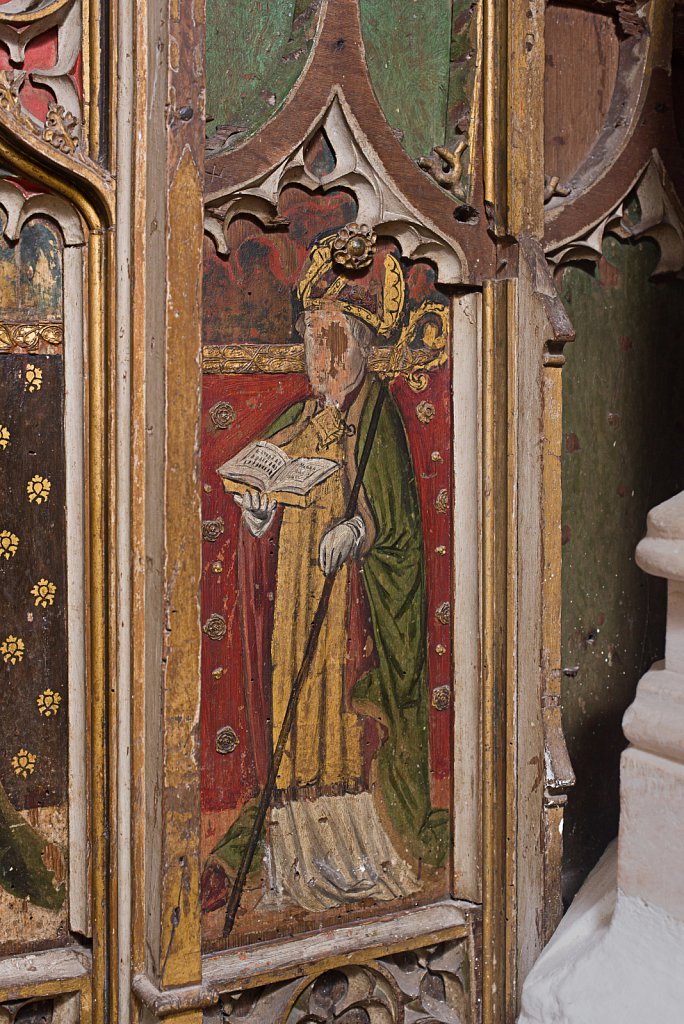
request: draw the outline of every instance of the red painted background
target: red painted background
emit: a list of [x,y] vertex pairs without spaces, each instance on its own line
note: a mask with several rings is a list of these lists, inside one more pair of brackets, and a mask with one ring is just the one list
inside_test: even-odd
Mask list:
[[[44,123],[49,103],[56,101],[52,90],[48,87],[31,81],[30,74],[32,70],[50,70],[56,65],[58,55],[57,28],[53,27],[38,35],[25,46],[25,57],[20,69],[27,72],[20,94],[22,104],[39,122]],[[83,89],[82,56],[78,54],[73,68],[69,70],[69,75],[78,93],[82,97]],[[5,45],[0,45],[0,70],[9,70],[14,68],[10,61],[8,50]]]

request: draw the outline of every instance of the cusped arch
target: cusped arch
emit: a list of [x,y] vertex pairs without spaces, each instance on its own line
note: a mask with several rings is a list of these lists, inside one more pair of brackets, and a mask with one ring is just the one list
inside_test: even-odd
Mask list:
[[[235,146],[207,152],[205,190],[208,232],[226,255],[220,234],[240,212],[256,215],[267,227],[278,223],[278,199],[287,184],[298,184],[313,191],[344,187],[353,192],[358,202],[358,221],[371,225],[377,234],[390,234],[386,227],[390,223],[403,255],[412,259],[425,258],[426,252],[435,264],[440,284],[478,285],[493,272],[494,253],[484,213],[482,182],[477,185],[467,221],[459,217],[459,205],[410,159],[387,122],[371,86],[364,58],[357,4],[323,4],[319,31],[308,65],[280,110],[252,137]],[[304,161],[307,146],[321,129],[335,155],[335,166],[329,171],[314,169]]]
[[[601,257],[604,239],[609,233],[623,239],[637,240],[648,237],[656,242],[660,250],[660,257],[652,276],[667,274],[681,275],[684,270],[684,210],[658,152],[653,151],[647,164],[641,171],[637,181],[605,217],[581,235],[564,243],[557,249],[547,253],[547,259],[556,270],[570,263],[582,261],[598,262]],[[637,211],[636,219],[628,215],[627,206],[636,199]]]
[[[357,219],[362,223],[371,224],[378,235],[389,235],[396,239],[403,256],[412,259],[429,259],[435,266],[441,284],[461,284],[469,277],[468,262],[462,245],[424,217],[406,198],[386,174],[380,162],[367,145],[359,142],[362,133],[345,99],[342,89],[337,87],[329,104],[289,156],[273,168],[230,190],[213,192],[207,196],[205,228],[221,254],[228,255],[226,232],[232,221],[241,214],[251,214],[267,227],[281,223],[279,204],[282,193],[287,186],[298,185],[310,191],[344,188],[354,194],[358,207]],[[319,131],[324,131],[335,159],[334,169],[319,174],[305,163],[305,150]]]
[[20,189],[6,180],[0,180],[0,206],[7,214],[7,221],[3,232],[8,241],[18,241],[23,227],[33,217],[42,215],[52,220],[59,229],[65,246],[81,246],[86,242],[81,218],[71,203],[59,196],[46,193],[41,193],[26,197]]

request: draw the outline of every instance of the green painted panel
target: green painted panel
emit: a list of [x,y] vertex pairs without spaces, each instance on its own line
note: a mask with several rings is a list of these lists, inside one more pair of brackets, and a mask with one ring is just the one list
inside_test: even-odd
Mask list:
[[618,822],[619,755],[625,743],[621,728],[622,714],[632,700],[638,679],[664,651],[665,583],[644,574],[636,565],[633,551],[645,531],[648,509],[684,487],[684,343],[684,283],[648,281],[657,261],[657,246],[647,240],[635,245],[609,238],[596,275],[574,268],[564,271],[562,297],[577,331],[577,342],[566,347],[567,362],[563,372],[564,413],[563,490],[563,600],[562,633],[564,728],[578,783],[570,795],[564,836],[566,896],[572,895],[616,831]]
[[433,146],[444,143],[448,100],[452,18],[452,4],[447,0],[372,0],[361,0],[362,29],[369,71],[376,94],[390,125],[403,133],[403,144],[412,158],[428,154]]
[[470,123],[477,66],[478,28],[477,5],[464,0],[454,0],[453,5],[448,101],[445,142],[453,149],[460,136],[467,136]]
[[207,118],[214,118],[207,126],[207,135],[212,136],[220,125],[232,125],[254,132],[281,106],[306,63],[316,29],[319,4],[300,0],[236,0],[228,4],[223,0],[208,0],[206,11]]
[[62,278],[62,263],[61,246],[54,226],[35,219],[28,222],[22,230],[19,245],[20,273],[19,277],[21,306],[28,311],[36,311],[43,317],[61,314]]
[[[428,154],[434,145],[454,144],[468,126],[476,67],[476,4],[461,0],[360,0],[363,36],[369,72],[377,97],[391,126],[402,134],[403,144],[412,158]],[[317,27],[320,4],[314,0],[237,0],[227,5],[224,0],[207,0],[206,54],[208,138],[223,124],[254,132],[279,109],[304,68]]]

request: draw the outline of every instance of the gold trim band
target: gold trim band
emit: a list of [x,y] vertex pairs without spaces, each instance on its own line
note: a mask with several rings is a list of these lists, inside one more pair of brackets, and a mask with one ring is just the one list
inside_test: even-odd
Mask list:
[[[304,352],[303,343],[286,345],[246,344],[235,346],[202,346],[202,370],[204,374],[244,374],[263,373],[272,374],[305,372]],[[369,367],[373,372],[386,373],[394,369],[391,365],[394,350],[393,346],[374,346],[369,359]],[[409,369],[414,373],[432,368],[428,364],[435,361],[435,351],[426,347],[410,350],[411,357],[406,366],[396,371],[404,373]]]
[[64,338],[63,324],[58,322],[13,323],[4,322],[0,324],[0,352],[15,351],[31,352],[42,351],[54,352],[56,348],[62,346]]

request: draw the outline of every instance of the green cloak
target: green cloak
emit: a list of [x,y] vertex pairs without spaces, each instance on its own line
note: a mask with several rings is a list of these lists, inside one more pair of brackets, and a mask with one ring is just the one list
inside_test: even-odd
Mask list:
[[65,897],[65,886],[55,887],[54,874],[44,864],[42,855],[47,844],[11,804],[2,786],[0,784],[0,885],[18,899],[29,899],[38,906],[54,911],[60,909]]

